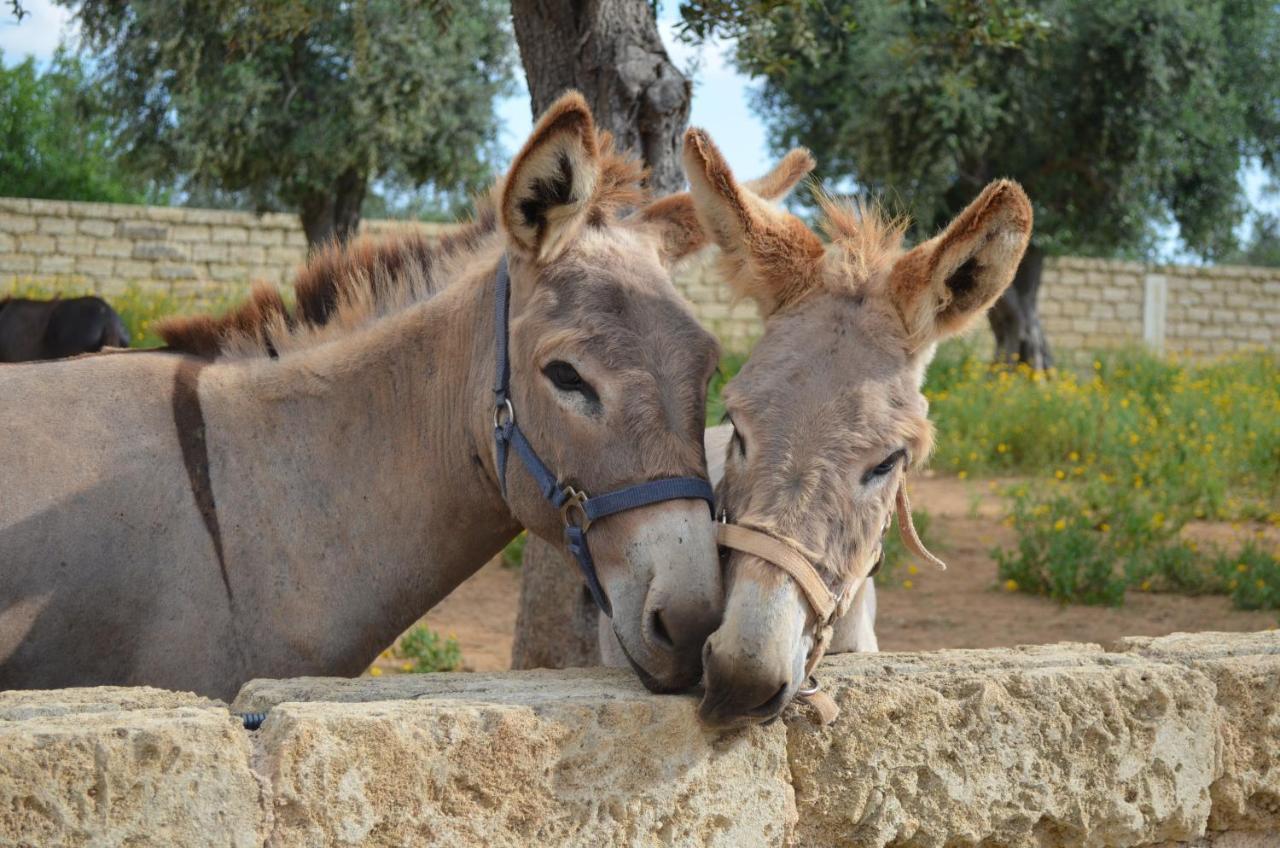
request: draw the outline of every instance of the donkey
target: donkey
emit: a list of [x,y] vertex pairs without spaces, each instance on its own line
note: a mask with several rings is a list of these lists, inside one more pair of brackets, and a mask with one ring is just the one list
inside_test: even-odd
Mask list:
[[[547,111],[472,225],[438,245],[411,235],[320,252],[301,273],[296,313],[265,288],[227,318],[174,322],[163,331],[174,352],[109,355],[0,370],[0,492],[0,688],[143,683],[230,698],[249,677],[358,673],[397,635],[494,555],[522,528],[565,547],[588,546],[613,631],[645,685],[656,691],[682,690],[700,679],[702,644],[719,623],[723,594],[708,493],[678,485],[638,500],[633,489],[660,478],[705,477],[701,416],[719,350],[671,285],[667,270],[686,224],[657,211],[623,223],[618,211],[644,200],[639,164],[614,152],[579,95],[568,94]],[[585,492],[618,495],[603,518]],[[68,413],[109,404],[111,428],[97,415]],[[541,471],[525,471],[530,452],[542,457]]]
[[1010,283],[1030,238],[1033,210],[1022,188],[1008,180],[993,181],[943,232],[907,251],[903,247],[904,223],[886,220],[873,208],[857,209],[820,195],[828,245],[797,218],[766,203],[737,181],[707,134],[691,129],[685,137],[684,160],[697,219],[721,250],[723,278],[758,305],[765,322],[764,333],[739,373],[725,386],[723,396],[732,431],[717,492],[718,507],[731,528],[720,537],[727,545],[725,618],[704,648],[704,696],[698,714],[709,726],[728,727],[772,720],[798,694],[816,694],[808,678],[830,639],[833,620],[859,601],[860,589],[882,554],[882,536],[895,507],[908,544],[927,557],[911,527],[904,478],[930,453],[933,435],[920,385],[939,340],[958,332],[986,310]]
[[119,315],[101,297],[82,297],[44,301],[16,298],[0,298],[0,362],[17,362],[56,359],[99,351],[106,347],[129,347],[130,336]]

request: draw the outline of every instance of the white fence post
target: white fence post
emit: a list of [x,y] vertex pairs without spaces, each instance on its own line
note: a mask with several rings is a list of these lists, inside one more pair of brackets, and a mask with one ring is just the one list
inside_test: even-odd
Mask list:
[[1143,326],[1143,341],[1149,348],[1158,353],[1163,352],[1166,332],[1167,298],[1167,280],[1163,274],[1147,273],[1144,279]]

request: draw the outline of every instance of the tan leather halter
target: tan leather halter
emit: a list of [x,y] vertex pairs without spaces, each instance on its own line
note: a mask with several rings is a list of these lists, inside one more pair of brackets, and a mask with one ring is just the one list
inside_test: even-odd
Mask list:
[[[874,564],[863,573],[852,575],[839,592],[833,592],[814,563],[819,559],[800,543],[768,528],[728,523],[727,519],[717,524],[717,540],[719,545],[755,556],[779,568],[794,580],[817,618],[813,647],[805,667],[806,686],[798,690],[797,696],[814,707],[820,725],[830,724],[840,712],[832,697],[821,690],[813,673],[831,642],[835,619],[845,614],[864,583],[875,570]],[[945,564],[925,548],[913,523],[904,479],[896,492],[896,511],[901,538],[908,549],[925,561],[943,569]]]

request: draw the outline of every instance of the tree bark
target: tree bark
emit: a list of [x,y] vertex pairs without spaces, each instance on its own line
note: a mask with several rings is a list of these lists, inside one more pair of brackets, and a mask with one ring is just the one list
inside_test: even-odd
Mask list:
[[691,105],[691,83],[671,61],[662,43],[652,6],[645,0],[512,0],[514,28],[528,82],[535,120],[561,93],[574,88],[584,95],[599,126],[612,132],[620,148],[636,151],[650,169],[649,186],[658,194],[679,191],[685,183],[679,156]]
[[512,669],[581,667],[601,664],[598,633],[598,611],[575,565],[548,543],[530,535],[523,552],[521,594],[511,661]]
[[995,338],[995,361],[1008,364],[1025,363],[1035,370],[1044,370],[1053,366],[1053,359],[1038,316],[1037,306],[1045,254],[1041,248],[1031,244],[1027,250],[1011,284],[988,312],[989,322]]
[[330,191],[312,193],[301,202],[300,215],[310,251],[331,242],[345,244],[357,232],[360,222],[362,205],[367,189],[367,177],[353,169],[348,169],[339,176]]

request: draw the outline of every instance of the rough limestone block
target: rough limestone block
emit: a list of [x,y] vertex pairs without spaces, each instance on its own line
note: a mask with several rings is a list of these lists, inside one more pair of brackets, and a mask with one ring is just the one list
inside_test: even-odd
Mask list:
[[[276,697],[302,696],[336,699],[311,703],[285,702],[273,707],[260,735],[261,765],[274,791],[272,845],[602,846],[611,845],[775,846],[784,844],[795,819],[782,725],[726,735],[712,734],[697,723],[694,698],[649,696],[624,671],[588,670],[575,673],[482,675],[431,675],[431,681],[291,681],[250,683],[237,700],[238,708],[267,706]],[[389,698],[370,702],[335,702],[355,698]]]
[[822,681],[843,709],[838,721],[826,729],[794,717],[788,722],[790,762],[798,814],[797,845],[912,846],[916,848],[1029,848],[1125,846],[1200,838],[1209,816],[1210,792],[1223,749],[1213,685],[1205,675],[1188,668],[1102,654],[1098,649],[1067,646],[1030,653],[962,651],[900,657],[893,655],[832,657],[821,670]]
[[78,221],[77,227],[79,232],[88,236],[105,239],[113,238],[116,234],[117,226],[114,221],[86,218]]
[[1245,634],[1229,633],[1174,634],[1166,637],[1134,637],[1122,640],[1114,648],[1163,663],[1183,665],[1207,676],[1216,686],[1215,700],[1222,712],[1224,742],[1222,775],[1212,786],[1213,807],[1210,830],[1280,830],[1280,630]]
[[7,845],[57,846],[68,845],[193,846],[219,845],[238,846],[262,845],[267,832],[261,786],[250,769],[248,739],[223,705],[192,695],[149,689],[106,688],[0,693],[0,841]]

